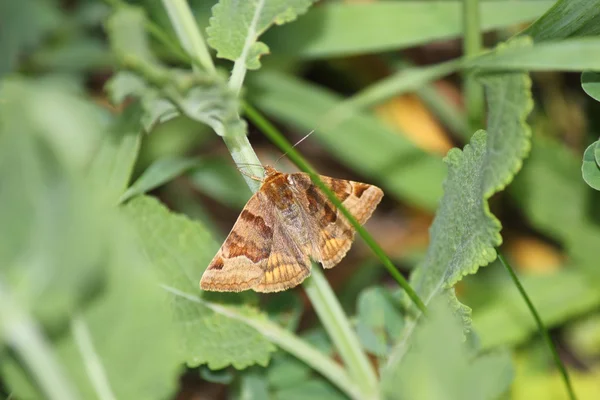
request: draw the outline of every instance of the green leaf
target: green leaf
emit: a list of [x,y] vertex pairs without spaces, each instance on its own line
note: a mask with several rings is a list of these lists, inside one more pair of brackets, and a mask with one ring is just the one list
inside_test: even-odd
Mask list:
[[112,205],[116,204],[119,198],[127,188],[140,147],[141,139],[141,128],[140,119],[142,111],[138,103],[126,108],[104,136],[97,150],[89,170],[89,178],[96,190],[100,194]]
[[[294,57],[317,58],[334,57],[395,50],[460,36],[463,30],[462,3],[458,1],[406,1],[398,2],[387,1],[352,4],[341,2],[327,3],[313,9],[304,17],[295,23],[288,26],[273,29],[265,35],[265,40],[272,49],[273,53]],[[484,1],[480,3],[481,21],[481,30],[488,31],[515,24],[525,23],[538,17],[552,5],[554,1],[522,1],[511,3],[510,8],[502,1]]]
[[[57,353],[67,374],[75,384],[82,398],[164,399],[172,396],[177,387],[177,381],[182,365],[175,329],[165,294],[160,288],[153,272],[141,267],[140,258],[130,250],[132,246],[131,238],[114,228],[112,232],[115,252],[108,265],[108,278],[102,292],[92,302],[73,317],[68,330],[55,341]],[[7,365],[5,370],[14,393],[23,398],[45,398],[36,393],[34,382],[28,380],[21,368],[15,365]],[[119,221],[113,227],[122,228]]]
[[102,131],[95,110],[89,102],[74,95],[68,87],[54,83],[13,79],[3,81],[0,91],[0,97],[6,100],[0,110],[0,229],[3,239],[0,243],[0,280],[10,288],[22,308],[32,311],[42,322],[58,326],[94,289],[101,276],[100,266],[107,242],[103,236],[105,212],[94,199],[94,193],[87,192],[85,182],[81,172],[88,154],[77,154],[76,151],[89,152]]
[[143,194],[164,184],[189,170],[198,164],[199,160],[195,158],[170,157],[158,160],[149,166],[142,174],[123,194],[120,199],[120,202],[124,202],[133,197]]
[[582,174],[583,178],[588,185],[596,190],[600,190],[600,167],[595,156],[598,145],[599,141],[597,141],[588,146],[584,153],[583,157],[582,168]]
[[[366,113],[357,112],[338,124],[326,124],[322,122],[328,111],[341,104],[341,97],[325,89],[280,73],[263,71],[253,76],[250,85],[253,90],[249,94],[256,93],[252,99],[258,107],[275,118],[306,131],[317,128],[311,139],[321,142],[327,149],[331,155],[384,188],[387,194],[403,199],[418,207],[434,210],[441,196],[440,183],[443,179],[444,170],[440,159],[420,149],[402,135],[387,127],[376,118]],[[340,145],[340,138],[344,138],[344,146]]]
[[431,314],[416,327],[413,345],[395,374],[382,378],[382,389],[387,399],[468,400],[495,399],[507,391],[513,376],[510,356],[506,353],[493,353],[476,357],[473,351],[463,339],[463,327],[453,314],[444,297],[438,297],[429,308]]
[[19,57],[24,51],[33,49],[41,43],[45,36],[61,25],[62,20],[62,16],[59,9],[53,3],[42,0],[33,0],[29,1],[6,1],[0,2],[0,14],[2,17],[2,24],[0,24],[0,53],[2,56],[0,59],[0,78],[11,71],[17,66]]
[[120,4],[106,21],[106,30],[110,40],[112,50],[118,57],[123,58],[135,57],[148,62],[153,63],[157,61],[150,48],[145,29],[145,24],[147,18],[143,8],[124,4]]
[[600,0],[558,0],[548,11],[526,30],[522,34],[530,36],[537,42],[550,40],[563,39],[576,36],[595,36],[600,34]]
[[[570,320],[597,308],[600,304],[600,293],[597,289],[597,283],[579,271],[567,267],[555,273],[541,276],[527,275],[521,277],[522,283],[545,324],[549,328],[561,325]],[[483,350],[504,346],[515,346],[524,342],[537,333],[538,329],[528,309],[515,288],[513,283],[509,281],[494,284],[498,286],[485,305],[473,311],[473,326],[480,336],[480,344]]]
[[600,53],[598,49],[600,45],[600,37],[588,37],[580,38],[576,37],[555,42],[542,42],[529,48],[517,46],[498,53],[488,54],[478,57],[467,63],[468,67],[493,70],[520,70],[543,71],[550,70],[573,71],[582,71],[588,69],[597,69],[600,64]]
[[359,295],[356,328],[359,339],[364,348],[368,351],[380,357],[384,357],[388,354],[389,346],[399,338],[403,328],[403,318],[393,301],[390,294],[385,291],[382,287],[372,287],[366,289]]
[[260,69],[260,56],[269,52],[268,46],[258,40],[259,36],[267,30],[273,24],[281,25],[296,19],[298,15],[305,13],[315,0],[251,0],[247,1],[221,0],[213,8],[213,15],[210,21],[210,25],[207,29],[209,45],[217,51],[217,57],[224,58],[234,61],[240,59],[247,69]]
[[[463,315],[465,325],[469,323],[468,314],[470,310],[456,300],[452,287],[465,275],[475,273],[481,266],[485,266],[496,258],[495,248],[501,244],[500,223],[489,210],[488,200],[493,194],[507,185],[519,170],[530,146],[530,129],[524,122],[532,107],[530,88],[531,82],[526,73],[515,72],[480,76],[486,88],[489,112],[488,119],[488,132],[477,131],[463,150],[451,149],[445,159],[448,166],[448,175],[444,183],[444,194],[430,230],[430,243],[424,260],[411,277],[412,285],[426,303],[441,293],[446,293],[456,310]],[[413,334],[415,321],[409,320],[402,338],[393,351],[387,366],[387,371],[393,371],[401,362]],[[528,46],[528,41],[514,41],[512,46]]]
[[586,71],[581,74],[581,82],[583,90],[591,97],[600,102],[600,73],[596,72]]
[[524,168],[511,187],[511,192],[520,208],[537,229],[562,243],[574,266],[584,269],[593,277],[600,277],[595,248],[600,238],[600,227],[593,217],[588,214],[593,209],[594,201],[591,190],[581,178],[581,161],[567,148],[559,142],[538,135],[535,140],[531,155]]
[[222,157],[214,157],[212,158],[203,159],[201,163],[190,172],[189,177],[192,184],[196,189],[216,200],[221,203],[235,209],[242,209],[252,194],[250,190],[244,190],[246,186],[242,177],[230,160],[226,160]]
[[[201,225],[182,216],[170,212],[156,200],[142,195],[127,203],[123,210],[130,217],[137,229],[141,247],[147,258],[147,263],[157,270],[163,286],[175,291],[188,294],[192,296],[201,295],[204,301],[196,302],[181,296],[173,296],[172,307],[179,330],[184,355],[189,365],[194,366],[205,363],[212,369],[220,369],[231,364],[238,370],[254,364],[266,365],[275,347],[262,335],[253,328],[244,323],[230,317],[225,313],[218,313],[206,305],[214,301],[216,305],[222,303],[235,305],[246,299],[254,298],[251,293],[229,295],[201,293],[199,289],[199,279],[217,250],[217,245]],[[247,307],[240,306],[241,312],[258,318],[262,315]]]
[[289,388],[278,390],[273,393],[273,399],[280,400],[301,400],[309,398],[316,400],[343,400],[348,398],[345,396],[334,387],[327,383],[326,381],[314,379],[310,379],[302,382],[296,386]]

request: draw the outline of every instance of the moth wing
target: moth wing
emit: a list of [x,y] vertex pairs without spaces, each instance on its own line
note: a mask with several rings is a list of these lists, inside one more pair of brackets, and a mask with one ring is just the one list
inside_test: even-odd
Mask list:
[[[338,264],[348,251],[354,241],[355,229],[346,218],[317,186],[313,184],[308,174],[302,173],[292,174],[292,178],[303,194],[301,198],[301,203],[313,224],[313,232],[310,248],[306,249],[314,260],[321,262],[324,268],[331,268]],[[329,187],[347,209],[357,220],[361,225],[368,220],[383,197],[383,191],[374,185],[323,176],[319,176],[323,183]]]
[[258,285],[253,288],[256,292],[276,292],[285,290],[296,286],[301,283],[304,279],[310,275],[310,260],[308,255],[299,246],[288,232],[284,224],[276,224],[270,256],[267,261],[264,276]]
[[253,195],[245,206],[225,241],[205,271],[200,282],[200,286],[203,290],[237,292],[250,289],[259,284],[263,279],[273,244],[273,208],[261,200],[260,192]]

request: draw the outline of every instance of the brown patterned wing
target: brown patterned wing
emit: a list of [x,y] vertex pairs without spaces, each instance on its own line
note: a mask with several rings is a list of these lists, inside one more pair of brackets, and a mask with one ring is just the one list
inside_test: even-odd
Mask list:
[[200,286],[203,290],[216,291],[230,291],[237,292],[253,288],[263,280],[273,245],[273,222],[274,218],[272,209],[262,205],[258,192],[247,203],[222,246],[205,271],[200,282]]
[[[331,268],[338,264],[348,251],[354,240],[355,230],[345,217],[329,200],[325,194],[312,183],[308,174],[302,173],[291,174],[295,186],[304,194],[301,203],[313,224],[314,235],[309,248],[305,249],[315,261],[321,262],[324,268]],[[361,225],[368,220],[383,197],[383,192],[380,188],[368,184],[320,176],[321,180],[331,189],[342,203]]]
[[304,253],[294,239],[284,224],[276,224],[274,233],[272,250],[266,265],[264,276],[260,283],[253,289],[258,292],[276,292],[285,290],[296,286],[302,282],[306,277],[310,275],[310,260],[308,254]]

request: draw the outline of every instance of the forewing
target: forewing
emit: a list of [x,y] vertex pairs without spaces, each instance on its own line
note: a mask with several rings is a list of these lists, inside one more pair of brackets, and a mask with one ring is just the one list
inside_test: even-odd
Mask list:
[[252,288],[260,283],[263,279],[273,244],[273,210],[266,201],[261,201],[260,192],[252,196],[241,213],[228,236],[202,276],[200,286],[203,290],[216,291],[227,291],[238,292]]
[[[301,203],[312,222],[312,241],[306,250],[314,260],[321,262],[324,268],[331,268],[339,263],[349,250],[354,239],[355,229],[319,188],[313,184],[308,174],[302,173],[292,174],[292,178],[299,191],[299,197]],[[357,220],[362,225],[368,220],[383,197],[383,193],[381,189],[375,186],[363,183],[332,178],[320,175],[321,180],[328,186],[347,209]]]

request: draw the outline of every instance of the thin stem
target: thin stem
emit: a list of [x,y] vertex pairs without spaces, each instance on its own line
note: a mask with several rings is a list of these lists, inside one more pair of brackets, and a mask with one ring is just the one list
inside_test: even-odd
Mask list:
[[568,373],[562,361],[559,356],[555,346],[544,324],[535,307],[526,292],[514,271],[502,254],[498,250],[498,258],[504,267],[505,267],[528,307],[535,320],[539,330],[547,344],[553,357],[555,363],[561,374],[569,396],[570,400],[576,400],[576,396],[573,389]]
[[215,74],[216,72],[214,64],[201,32],[195,20],[192,12],[186,0],[163,0],[163,5],[167,12],[172,25],[185,51],[190,54],[199,61],[204,69],[211,74]]
[[332,289],[321,271],[318,267],[313,266],[310,279],[305,280],[304,288],[326,330],[331,337],[343,360],[355,382],[360,386],[362,391],[369,398],[377,399],[378,381],[372,366],[362,350],[360,343],[353,330],[348,319],[345,314]]
[[244,171],[243,176],[250,189],[254,192],[258,191],[261,183],[251,177],[262,177],[264,174],[264,170],[259,166],[261,165],[260,161],[253,150],[246,135],[232,133],[234,134],[226,134],[223,139],[234,161],[240,170],[240,171]]
[[284,350],[302,361],[321,374],[352,399],[365,399],[357,386],[340,366],[308,343],[290,332],[267,319],[257,319],[242,313],[237,312],[235,309],[206,301],[194,295],[183,292],[170,286],[162,285],[164,289],[175,295],[203,305],[209,308],[214,312],[242,322],[252,327],[275,344]]
[[[465,58],[469,59],[479,55],[482,49],[482,39],[480,25],[480,17],[479,0],[463,0],[463,16],[464,32],[463,43]],[[484,93],[482,85],[477,82],[471,71],[466,70],[463,75],[464,82],[463,89],[470,131],[474,132],[478,129],[483,128],[484,105]]]
[[73,318],[71,324],[71,331],[76,344],[83,361],[87,374],[96,392],[96,395],[99,400],[116,400],[111,387],[107,376],[101,361],[94,347],[91,335],[83,317],[79,315]]
[[354,218],[335,195],[320,179],[318,175],[309,163],[300,156],[300,155],[269,121],[265,118],[253,107],[246,103],[244,103],[244,110],[249,119],[274,143],[281,149],[288,154],[289,159],[301,169],[309,174],[314,182],[344,215],[371,249],[377,256],[391,275],[404,290],[409,297],[422,312],[426,314],[426,308],[423,302],[397,269],[383,250],[360,223]]
[[2,333],[9,346],[13,349],[33,376],[48,399],[55,400],[72,400],[80,398],[64,374],[63,367],[57,360],[52,350],[51,345],[41,331],[35,320],[24,310],[20,306],[0,281],[0,327],[3,331]]

